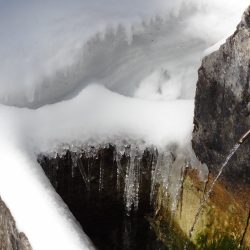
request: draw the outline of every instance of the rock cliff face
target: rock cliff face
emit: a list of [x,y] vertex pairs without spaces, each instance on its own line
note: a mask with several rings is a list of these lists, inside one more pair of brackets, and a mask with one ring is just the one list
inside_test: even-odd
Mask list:
[[[232,36],[228,38],[225,44],[221,46],[219,50],[204,58],[201,66],[199,70],[199,76],[196,93],[193,139],[192,144],[195,152],[200,161],[207,164],[211,172],[217,171],[223,161],[231,149],[241,136],[244,133],[250,128],[250,90],[249,86],[250,76],[250,6],[245,12],[240,23]],[[236,184],[245,185],[249,186],[250,180],[250,141],[246,141],[240,148],[223,173],[224,181],[231,187],[235,187]]]
[[6,206],[4,202],[3,202],[0,197],[0,250],[32,250],[32,248],[27,238],[24,233],[19,233],[16,227],[15,221],[11,214],[9,210]]

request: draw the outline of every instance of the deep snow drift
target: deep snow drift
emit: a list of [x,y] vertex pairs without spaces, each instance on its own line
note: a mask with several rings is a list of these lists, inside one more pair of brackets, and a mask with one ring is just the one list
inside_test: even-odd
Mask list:
[[144,147],[153,145],[164,151],[169,144],[183,148],[190,143],[193,114],[193,99],[198,68],[203,55],[218,47],[219,42],[233,32],[248,1],[227,0],[214,1],[197,0],[175,1],[117,1],[109,0],[104,3],[100,0],[88,1],[26,1],[22,3],[18,1],[0,1],[0,29],[1,41],[0,54],[2,59],[0,63],[0,193],[16,219],[18,227],[26,233],[34,249],[81,249],[88,248],[88,241],[48,182],[36,161],[36,155],[41,152],[55,152],[64,144],[82,145],[83,144],[120,143],[125,140],[129,142],[134,141]]
[[126,97],[108,90],[102,86],[93,84],[88,86],[77,96],[74,99],[47,106],[42,107],[36,110],[12,108],[12,110],[7,108],[8,114],[11,114],[22,129],[21,135],[28,140],[27,144],[37,153],[51,151],[55,151],[58,145],[65,143],[81,144],[88,143],[100,143],[111,142],[115,144],[119,143],[119,139],[132,139],[135,141],[141,141],[146,145],[156,145],[161,148],[169,144],[185,145],[189,141],[192,128],[193,100],[178,100],[163,102],[155,102]]
[[[74,0],[69,2],[65,0],[59,1],[33,1],[29,0],[24,2],[14,0],[10,2],[0,1],[0,31],[1,41],[0,54],[2,59],[0,63],[0,102],[11,105],[35,107],[72,97],[91,82],[98,82],[119,93],[131,96],[149,97],[162,95],[159,99],[164,97],[169,98],[169,88],[173,98],[192,98],[194,94],[197,71],[204,50],[233,33],[236,25],[240,20],[241,15],[248,4],[248,0],[218,0],[183,0],[171,1],[151,0],[121,1],[107,0],[104,5],[102,0],[86,1]],[[145,83],[150,75],[156,73],[158,75],[150,88]]]

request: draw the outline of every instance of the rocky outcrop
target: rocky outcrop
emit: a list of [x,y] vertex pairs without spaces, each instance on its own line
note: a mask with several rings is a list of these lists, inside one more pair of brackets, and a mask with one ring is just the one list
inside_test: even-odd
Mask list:
[[[196,93],[195,104],[194,127],[192,144],[195,152],[200,161],[206,163],[211,172],[216,172],[234,144],[238,141],[242,134],[246,132],[250,127],[250,90],[249,86],[250,76],[250,6],[245,12],[234,34],[226,40],[226,43],[221,46],[219,50],[204,58],[201,66],[199,70],[199,76]],[[235,185],[240,186],[245,185],[249,186],[250,182],[250,141],[247,141],[238,151],[224,171],[223,176],[225,183],[227,182],[229,188],[235,189]]]
[[[203,59],[202,64],[198,72],[199,76],[197,84],[195,103],[194,126],[192,145],[196,155],[200,161],[208,166],[210,173],[210,184],[220,169],[227,156],[243,134],[250,129],[250,20],[250,6],[243,15],[242,19],[235,32],[219,49]],[[214,238],[222,233],[223,234],[239,241],[246,246],[250,245],[249,219],[250,215],[250,202],[249,198],[250,184],[250,140],[248,139],[243,143],[230,160],[224,169],[220,178],[214,187],[212,194],[205,206],[196,229],[196,237],[198,232],[206,234],[206,238],[213,242]],[[197,182],[190,177],[184,192],[194,195],[198,198],[199,196],[197,190],[190,191],[192,186],[195,187]],[[195,204],[200,203],[199,200],[191,202],[187,200],[183,203],[186,209],[191,209]],[[177,219],[177,223],[185,231],[183,220]],[[206,233],[207,226],[209,229]]]
[[23,232],[19,233],[17,229],[15,221],[10,211],[0,197],[0,250],[32,250],[32,248],[27,238]]

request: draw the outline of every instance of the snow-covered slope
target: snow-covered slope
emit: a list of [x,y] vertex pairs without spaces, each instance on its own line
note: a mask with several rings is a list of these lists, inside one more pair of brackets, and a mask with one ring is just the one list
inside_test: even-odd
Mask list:
[[76,143],[85,144],[89,142],[98,143],[112,142],[116,145],[116,140],[130,138],[134,140],[143,141],[145,145],[156,145],[162,148],[169,144],[185,145],[189,141],[192,128],[193,106],[193,100],[173,100],[161,102],[156,102],[126,97],[110,91],[102,86],[93,84],[87,87],[77,96],[71,100],[63,101],[59,103],[45,106],[35,110],[12,108],[12,115],[18,123],[22,125],[21,135],[29,138],[28,143],[37,153],[55,150],[57,145],[68,143]]
[[[33,248],[39,250],[49,249],[53,250],[58,249],[93,249],[92,244],[84,234],[82,230],[68,210],[61,199],[53,189],[36,160],[36,156],[24,147],[24,145],[20,145],[19,137],[15,137],[15,130],[10,130],[9,126],[3,130],[3,122],[0,126],[1,129],[0,134],[1,141],[0,144],[0,188],[1,195],[10,209],[19,229],[25,231]],[[3,115],[2,109],[0,108],[1,115]]]
[[[166,72],[160,80],[153,83],[156,87],[149,89],[157,94],[158,89],[166,98],[169,85],[176,85],[175,96],[187,98],[193,97],[195,88],[196,73],[203,51],[210,46],[232,33],[248,3],[248,0],[218,0],[184,0],[170,1],[152,0],[120,1],[108,0],[104,2],[100,0],[88,1],[74,0],[69,2],[65,0],[59,1],[22,1],[14,0],[10,2],[0,1],[0,35],[1,39],[0,54],[0,102],[10,105],[36,107],[49,103],[53,103],[74,96],[85,86],[94,81],[104,85],[112,90],[125,95],[133,96],[138,87],[146,87],[141,83],[154,72]],[[148,96],[148,93],[142,95]]]
[[74,0],[30,1],[0,1],[0,34],[1,40],[0,57],[0,193],[16,219],[19,229],[25,232],[35,250],[64,249],[84,249],[89,247],[89,242],[49,183],[36,161],[36,155],[41,152],[51,152],[59,149],[62,144],[118,143],[123,140],[134,141],[145,146],[153,145],[163,150],[168,146],[173,144],[183,148],[189,143],[192,129],[193,103],[197,70],[205,50],[232,33],[249,1],[225,0],[191,0],[167,1],[153,0],[103,1],[99,0],[87,1]]

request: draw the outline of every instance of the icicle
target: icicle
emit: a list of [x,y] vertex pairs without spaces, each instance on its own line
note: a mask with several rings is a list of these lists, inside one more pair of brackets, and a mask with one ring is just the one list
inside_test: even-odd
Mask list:
[[168,153],[164,153],[163,157],[163,161],[161,173],[162,177],[162,181],[166,197],[168,195],[169,189],[171,182],[172,175],[171,172],[173,164],[173,158],[170,152],[166,152]]
[[134,180],[133,181],[134,177],[133,175],[134,173],[134,157],[133,159],[131,155],[130,158],[128,161],[126,172],[125,183],[124,198],[125,202],[126,210],[127,215],[130,215],[130,213],[133,201],[132,200]]
[[117,153],[116,156],[117,172],[117,191],[119,192],[121,189],[121,185],[120,180],[121,176],[122,168],[121,162],[122,156],[120,153]]
[[122,168],[121,161],[124,154],[125,156],[125,146],[123,145],[121,146],[116,146],[115,149],[113,157],[113,161],[115,162],[117,167],[116,174],[116,183],[117,191],[120,192],[121,190],[121,182],[120,184],[121,178]]
[[77,163],[78,159],[77,153],[73,152],[70,151],[71,161],[71,175],[73,179],[75,176],[75,171],[78,165]]
[[103,185],[104,175],[103,160],[103,150],[101,150],[100,157],[99,173],[99,192],[100,192],[102,191],[104,186]]
[[140,177],[140,168],[141,160],[140,156],[137,156],[136,160],[135,158],[135,182],[134,186],[135,184],[134,197],[135,195],[134,200],[134,208],[136,212],[138,210],[139,202],[139,193]]
[[181,193],[183,186],[183,184],[185,176],[185,170],[188,165],[186,163],[182,166],[180,176],[175,185],[175,189],[173,199],[171,210],[171,216],[173,219],[175,215],[178,207],[178,204],[181,198]]
[[151,185],[150,200],[152,204],[153,201],[154,196],[155,198],[155,190],[157,177],[158,177],[160,173],[160,169],[159,156],[157,156],[153,154],[152,155],[153,159],[152,162],[151,179]]
[[125,183],[124,198],[126,210],[127,215],[129,216],[133,206],[135,211],[137,211],[139,203],[139,195],[140,175],[140,167],[142,154],[137,147],[135,149],[133,148],[130,149],[130,155],[127,166],[126,172]]
[[165,194],[167,193],[168,188],[169,184],[170,172],[171,168],[172,160],[171,154],[168,152],[162,152],[164,153],[159,153],[158,156],[155,156],[156,160],[156,162],[155,167],[152,167],[151,180],[151,191],[150,195],[151,203],[152,203],[155,196],[155,194],[156,190],[155,190],[157,182],[162,184]]

